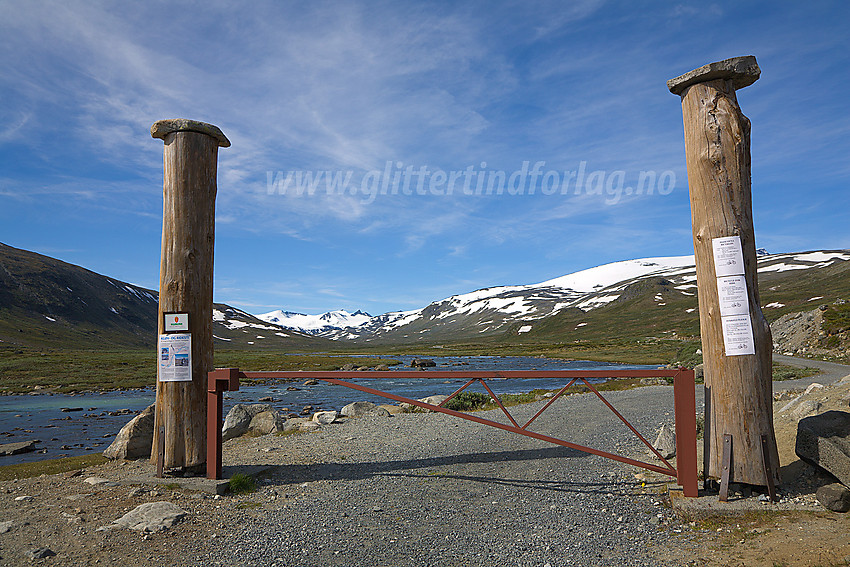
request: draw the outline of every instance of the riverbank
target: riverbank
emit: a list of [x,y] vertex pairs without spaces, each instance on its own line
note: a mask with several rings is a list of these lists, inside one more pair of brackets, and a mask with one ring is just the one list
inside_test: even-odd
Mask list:
[[[421,413],[349,420],[303,434],[235,439],[224,444],[224,466],[262,465],[268,469],[253,493],[219,498],[166,486],[154,489],[120,484],[153,471],[149,462],[112,462],[89,468],[75,476],[62,474],[0,483],[0,499],[10,531],[0,535],[0,564],[30,564],[25,553],[41,546],[53,550],[52,565],[132,564],[207,565],[532,565],[837,565],[850,552],[845,536],[849,527],[846,516],[824,512],[774,512],[769,506],[753,517],[690,523],[677,517],[667,503],[664,479],[637,468],[438,414]],[[591,394],[561,398],[535,422],[534,431],[556,434],[582,444],[648,460],[640,442]],[[661,424],[672,420],[672,387],[650,386],[605,395],[638,429],[650,437]],[[145,535],[122,528],[97,531],[141,503],[169,501],[189,513],[186,518],[165,532]],[[538,410],[542,401],[510,409],[520,422]],[[502,421],[498,410],[477,415]]]

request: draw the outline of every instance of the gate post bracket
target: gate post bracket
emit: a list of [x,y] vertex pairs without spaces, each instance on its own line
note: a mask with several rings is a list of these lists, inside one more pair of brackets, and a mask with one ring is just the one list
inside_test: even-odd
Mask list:
[[212,370],[208,374],[207,399],[207,447],[206,478],[217,480],[222,477],[222,420],[223,416],[222,399],[223,391],[239,391],[239,370],[234,368]]

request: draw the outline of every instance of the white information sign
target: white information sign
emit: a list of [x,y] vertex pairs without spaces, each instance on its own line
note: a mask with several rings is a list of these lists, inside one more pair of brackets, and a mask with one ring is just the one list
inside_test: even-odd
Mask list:
[[743,275],[745,272],[740,236],[731,236],[712,239],[713,253],[714,257],[715,273],[717,277],[732,275]]
[[158,348],[159,364],[159,380],[163,382],[176,381],[192,381],[191,346],[191,334],[186,333],[182,334],[159,334]]
[[749,309],[746,280],[744,275],[737,275],[733,276],[717,277],[717,285],[721,318],[722,317],[733,315],[743,315],[749,313]]
[[721,318],[722,327],[724,339],[725,352],[726,356],[755,355],[754,338],[749,314],[746,315],[735,315]]
[[188,313],[166,313],[164,316],[164,328],[165,332],[184,332],[189,331],[189,317]]

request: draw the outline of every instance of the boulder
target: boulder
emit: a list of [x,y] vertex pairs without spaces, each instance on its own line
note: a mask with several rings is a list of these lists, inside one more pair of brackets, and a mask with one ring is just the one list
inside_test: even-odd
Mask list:
[[673,458],[676,454],[676,440],[674,427],[668,424],[663,424],[655,441],[652,446],[659,452],[664,459]]
[[277,410],[259,412],[251,420],[248,427],[248,433],[258,435],[265,435],[282,431],[286,420],[281,415]]
[[173,503],[164,501],[142,504],[113,522],[114,525],[126,527],[130,529],[145,532],[158,532],[170,527],[185,517],[187,513]]
[[297,417],[287,419],[284,425],[283,430],[284,433],[292,433],[296,432],[301,431],[301,425],[309,421],[307,418]]
[[321,411],[313,414],[313,415],[311,420],[322,425],[327,425],[332,423],[337,420],[340,412],[334,411]]
[[380,404],[379,407],[386,410],[390,415],[394,415],[404,413],[404,409],[398,405],[386,404]]
[[343,407],[340,413],[344,416],[352,418],[361,417],[370,415],[377,416],[383,416],[385,417],[391,415],[386,410],[371,402],[354,402]]
[[850,412],[832,410],[802,419],[798,424],[795,452],[802,459],[825,470],[831,474],[846,486],[850,486]]
[[265,404],[236,404],[230,410],[225,418],[222,430],[222,442],[226,441],[240,436],[248,432],[252,421],[259,414],[265,412],[276,412],[272,406]]
[[154,414],[155,404],[151,404],[139,414],[130,420],[119,432],[113,441],[103,453],[104,457],[111,459],[134,459],[147,457],[151,455],[154,428]]
[[[418,399],[417,401],[425,403],[432,405],[438,406],[445,401],[448,397],[448,395],[434,395],[423,398]],[[403,402],[399,405],[402,409],[407,410],[430,411],[408,403]]]
[[36,449],[36,444],[40,441],[36,440],[29,440],[20,442],[5,444],[0,444],[0,456],[7,456],[31,452]]
[[437,365],[435,361],[428,359],[423,359],[415,358],[410,362],[410,367],[416,367],[420,368],[431,367],[436,367]]
[[818,501],[826,508],[832,511],[844,513],[850,511],[850,489],[839,483],[834,483],[820,487],[817,491],[816,496]]

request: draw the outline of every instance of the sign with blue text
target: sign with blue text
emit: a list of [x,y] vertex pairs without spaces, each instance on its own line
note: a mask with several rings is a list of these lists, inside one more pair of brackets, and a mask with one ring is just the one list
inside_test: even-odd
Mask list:
[[159,334],[158,349],[158,356],[159,368],[158,377],[160,382],[187,381],[192,381],[191,340],[191,334],[186,333],[182,334]]

